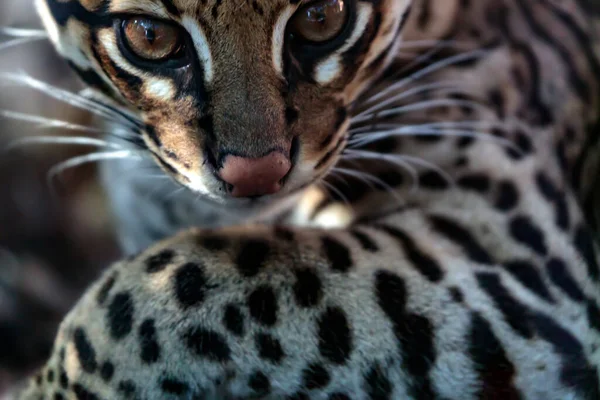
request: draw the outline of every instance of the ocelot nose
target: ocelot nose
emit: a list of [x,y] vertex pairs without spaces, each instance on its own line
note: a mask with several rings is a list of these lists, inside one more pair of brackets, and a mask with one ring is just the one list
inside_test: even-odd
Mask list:
[[292,163],[289,157],[279,151],[273,151],[265,156],[258,158],[251,158],[229,155],[223,161],[222,167],[218,172],[219,177],[227,184],[228,190],[233,197],[252,197],[273,194],[281,190],[283,178],[288,174],[292,167]]

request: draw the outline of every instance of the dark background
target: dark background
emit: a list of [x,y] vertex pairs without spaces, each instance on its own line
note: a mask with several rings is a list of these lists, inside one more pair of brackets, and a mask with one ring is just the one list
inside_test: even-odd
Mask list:
[[[49,352],[58,323],[88,285],[106,265],[119,257],[113,238],[110,217],[102,191],[98,184],[93,166],[80,167],[66,172],[50,188],[46,179],[47,171],[56,163],[93,150],[93,148],[58,145],[37,145],[6,153],[5,146],[13,139],[36,135],[95,135],[86,133],[43,128],[31,123],[16,122],[0,117],[0,395],[6,387],[30,372],[43,361]],[[39,79],[62,88],[77,91],[80,87],[74,75],[56,54],[46,39],[0,50],[0,72],[25,72]],[[0,109],[46,116],[87,125],[93,124],[89,113],[68,106],[29,89],[8,85],[0,79]],[[6,26],[41,29],[31,0],[0,0],[0,26]],[[0,35],[0,46],[12,38]]]

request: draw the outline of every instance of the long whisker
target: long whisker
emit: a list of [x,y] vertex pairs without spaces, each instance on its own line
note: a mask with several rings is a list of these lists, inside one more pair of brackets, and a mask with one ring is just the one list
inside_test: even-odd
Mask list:
[[37,124],[43,128],[57,128],[95,133],[110,133],[105,130],[93,127],[71,123],[67,121],[59,120],[36,115],[17,112],[9,110],[0,110],[0,117],[10,118],[9,119]]
[[140,152],[128,150],[120,150],[116,151],[93,153],[81,156],[74,157],[56,165],[49,170],[47,177],[48,183],[51,184],[56,176],[61,174],[65,171],[88,163],[93,163],[106,160],[124,159],[128,158],[133,159],[140,157]]
[[31,77],[25,74],[4,73],[0,73],[0,79],[13,84],[20,85],[31,88],[47,95],[50,97],[63,102],[77,108],[92,112],[97,115],[116,122],[124,122],[135,126],[132,122],[123,118],[112,109],[101,104],[59,88],[47,84]]
[[57,137],[39,136],[34,136],[15,140],[9,143],[6,147],[6,151],[11,151],[23,147],[31,145],[56,144],[63,145],[91,146],[95,147],[110,148],[118,150],[125,150],[122,146],[103,140],[86,137],[77,137],[61,136]]
[[407,126],[392,130],[358,134],[348,141],[348,144],[353,147],[358,147],[384,139],[395,136],[443,136],[466,137],[485,140],[502,145],[514,151],[521,152],[514,143],[507,139],[495,136],[488,133],[474,131],[454,129],[441,130],[439,129],[424,129],[417,126]]
[[362,150],[347,150],[345,151],[350,157],[348,158],[361,159],[359,158],[370,159],[379,159],[384,161],[393,162],[390,160],[401,160],[426,168],[434,171],[442,176],[450,185],[454,185],[454,179],[440,167],[419,157],[404,155],[382,155],[381,153]]
[[[413,88],[400,92],[380,103],[382,107],[389,105],[412,96],[431,91],[438,90],[444,90],[460,92],[460,88],[456,84],[456,82],[449,82],[440,81],[417,86]],[[354,118],[362,116],[367,111],[365,110],[355,115]],[[377,115],[375,112],[371,115]],[[361,106],[360,102],[358,105]]]
[[[336,194],[339,198],[341,200],[347,205],[351,207],[352,207],[350,201],[346,198],[348,197],[344,196],[342,192],[338,189],[331,183],[324,181],[326,180],[322,180],[317,183],[317,185],[321,185],[325,186],[326,190],[326,192],[332,192]],[[332,198],[331,194],[329,197]]]
[[[441,69],[455,64],[479,58],[488,53],[488,50],[477,49],[477,50],[468,52],[449,57],[428,66],[418,71],[375,94],[364,102],[367,103],[373,103],[385,97],[389,94],[415,81]],[[383,104],[376,104],[362,113],[365,114],[372,112],[386,105],[382,103]]]
[[[449,129],[453,128],[462,129],[472,129],[481,127],[482,122],[477,120],[465,120],[463,121],[445,121],[412,125],[402,125],[398,123],[376,123],[375,126],[381,129],[386,129],[390,131],[394,131],[398,129],[409,127],[414,128],[433,129],[442,128]],[[362,127],[353,128],[348,130],[348,134],[352,136],[360,136],[360,134],[368,134],[379,133],[368,126],[360,126]],[[495,127],[502,128],[506,126],[503,124],[485,123],[490,128]]]
[[362,171],[358,171],[350,169],[339,167],[335,167],[331,170],[354,177],[361,180],[366,183],[369,187],[373,188],[375,187],[367,182],[370,181],[377,185],[381,186],[383,188],[401,202],[402,200],[398,195],[396,191],[385,182],[379,178],[372,174]]
[[22,28],[4,27],[0,27],[0,35],[15,37],[28,37],[47,38],[48,36],[47,32],[43,30],[29,29]]
[[373,119],[374,114],[378,117],[387,117],[405,113],[424,110],[439,107],[452,106],[482,110],[486,110],[485,106],[477,102],[466,100],[444,99],[436,99],[432,100],[427,100],[403,106],[395,107],[379,111],[375,114],[368,113],[361,113],[351,119],[351,123],[355,123],[367,121]]
[[24,44],[34,42],[41,40],[46,38],[38,37],[25,37],[23,38],[19,38],[10,40],[6,42],[0,44],[0,51],[1,51]]
[[416,192],[419,188],[420,184],[417,170],[411,164],[400,157],[393,155],[378,153],[374,153],[347,148],[342,155],[342,159],[346,161],[365,159],[375,159],[384,160],[392,163],[407,171],[411,178],[412,186],[410,193]]

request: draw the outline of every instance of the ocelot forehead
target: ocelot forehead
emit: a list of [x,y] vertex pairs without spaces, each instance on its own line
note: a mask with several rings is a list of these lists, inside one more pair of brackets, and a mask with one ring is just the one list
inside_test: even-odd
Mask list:
[[[42,15],[44,19],[51,18],[58,26],[53,39],[65,56],[74,62],[79,58],[70,47],[80,46],[85,53],[90,38],[87,29],[109,28],[112,24],[114,15],[125,14],[140,14],[182,22],[197,43],[201,42],[200,55],[207,77],[213,77],[213,70],[226,71],[226,66],[245,67],[251,65],[253,69],[272,68],[275,75],[281,76],[283,67],[282,53],[286,24],[295,11],[310,0],[35,0],[39,3],[45,2],[48,6],[48,15]],[[412,0],[344,0],[348,3],[356,3],[357,12],[356,27],[353,37],[347,38],[352,45],[337,50],[341,60],[334,69],[330,64],[318,71],[317,60],[311,60],[312,65],[305,71],[314,81],[330,83],[345,72],[347,79],[356,72],[359,63],[365,60],[365,53],[377,46],[372,46],[380,36],[382,43],[389,44],[398,20]],[[72,39],[66,40],[60,36],[71,35]]]

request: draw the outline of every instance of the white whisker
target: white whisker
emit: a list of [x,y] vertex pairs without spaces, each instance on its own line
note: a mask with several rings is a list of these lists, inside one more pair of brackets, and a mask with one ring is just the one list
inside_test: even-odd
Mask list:
[[486,110],[485,106],[477,102],[465,100],[445,99],[435,99],[433,100],[427,100],[403,106],[395,107],[379,111],[375,114],[369,113],[370,114],[361,113],[351,119],[351,124],[372,120],[376,116],[377,118],[394,116],[400,114],[417,111],[420,111],[440,107],[459,107]]
[[[435,128],[444,128],[471,129],[478,128],[482,125],[482,121],[474,120],[467,120],[463,121],[445,121],[412,125],[404,125],[396,123],[375,123],[376,128],[394,131],[398,129],[407,127],[428,129]],[[347,130],[349,135],[356,136],[360,136],[360,134],[366,134],[379,133],[369,126],[363,126]],[[494,127],[504,128],[505,124],[486,123],[489,128]]]
[[47,95],[50,97],[80,109],[86,110],[104,118],[118,122],[128,124],[135,127],[134,123],[116,112],[112,109],[97,102],[56,87],[47,84],[23,73],[19,74],[9,73],[0,73],[0,79],[6,82],[31,88]]
[[69,130],[74,130],[95,133],[109,133],[102,129],[73,123],[66,121],[55,119],[29,114],[17,112],[9,110],[0,110],[0,116],[14,120],[38,124],[41,128],[59,128]]
[[[377,93],[365,101],[365,104],[373,103],[385,97],[389,94],[415,81],[443,68],[466,61],[478,58],[488,53],[488,50],[476,50],[446,58],[430,65],[393,84],[385,89]],[[366,114],[381,108],[380,104],[376,104],[362,113]]]
[[62,136],[58,137],[46,136],[34,136],[15,140],[9,143],[6,147],[6,151],[11,151],[15,149],[31,145],[55,144],[64,145],[69,145],[88,146],[108,148],[119,150],[123,150],[123,147],[113,143],[103,140],[86,137],[74,137]]
[[[346,196],[344,196],[342,192],[336,188],[333,184],[323,180],[320,181],[315,184],[325,186],[326,190],[326,191],[335,193],[345,204],[351,207],[352,207],[350,202],[349,201]],[[329,197],[332,198],[331,194],[329,194]]]
[[467,137],[476,139],[480,139],[500,144],[514,151],[519,151],[517,147],[510,140],[492,135],[488,133],[474,131],[455,129],[444,129],[446,130],[422,128],[420,125],[411,125],[387,131],[377,131],[370,133],[363,133],[354,135],[347,143],[353,147],[358,147],[384,139],[395,136],[442,136]]
[[93,153],[75,157],[60,163],[51,168],[48,173],[47,178],[50,185],[56,176],[61,174],[65,171],[88,163],[93,163],[101,161],[110,160],[132,158],[140,157],[139,152],[128,150],[120,150],[117,151]]
[[358,179],[366,183],[370,188],[375,189],[374,185],[369,183],[369,181],[373,182],[374,184],[379,185],[383,188],[389,193],[393,195],[397,200],[402,201],[402,200],[398,195],[396,191],[385,182],[381,179],[374,175],[363,171],[359,171],[346,168],[339,167],[335,167],[331,170],[337,172],[351,176],[353,176]]
[[46,38],[34,37],[27,37],[23,38],[13,39],[3,43],[0,43],[0,51],[1,51],[24,44],[33,42],[38,41]]
[[417,191],[420,185],[417,170],[408,162],[402,159],[402,157],[395,155],[364,151],[347,148],[342,155],[342,160],[353,160],[368,159],[383,160],[395,164],[404,170],[407,171],[411,178],[412,183],[411,194]]
[[0,27],[0,35],[15,37],[26,38],[24,37],[33,38],[31,37],[40,38],[47,38],[48,34],[44,30],[28,29],[22,28],[4,27]]
[[346,153],[352,156],[351,158],[358,159],[362,158],[367,159],[379,159],[384,161],[393,162],[390,160],[401,160],[434,171],[444,178],[450,185],[454,185],[454,179],[446,172],[438,166],[421,158],[412,156],[395,154],[395,155],[388,154],[388,155],[370,151],[360,150],[346,150]]
[[[443,81],[439,82],[435,82],[422,85],[400,92],[385,100],[378,104],[378,110],[389,105],[419,94],[437,90],[443,93],[461,93],[466,95],[466,92],[462,92],[455,82],[446,82]],[[351,120],[351,124],[357,118],[367,114],[367,110],[357,113]],[[370,115],[379,115],[374,110]]]

